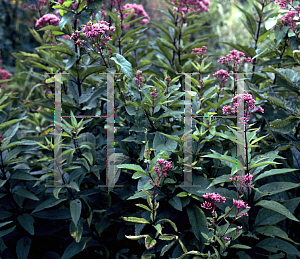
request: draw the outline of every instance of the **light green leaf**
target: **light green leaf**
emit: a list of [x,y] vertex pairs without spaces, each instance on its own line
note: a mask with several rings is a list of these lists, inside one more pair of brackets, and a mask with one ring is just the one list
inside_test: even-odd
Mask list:
[[132,70],[132,66],[131,63],[126,60],[122,55],[118,54],[116,54],[116,57],[112,57],[111,60],[115,61],[116,64],[120,65],[121,69],[121,70],[128,78],[132,79],[133,74]]
[[147,220],[143,218],[131,217],[121,217],[126,221],[128,221],[137,223],[144,224],[142,223],[150,224]]

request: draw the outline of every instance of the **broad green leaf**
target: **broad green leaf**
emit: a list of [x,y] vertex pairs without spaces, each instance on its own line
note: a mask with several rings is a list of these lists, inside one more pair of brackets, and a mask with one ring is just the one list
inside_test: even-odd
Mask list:
[[285,168],[287,169],[273,169],[265,172],[256,177],[253,182],[255,182],[260,179],[270,176],[274,175],[287,173],[290,172],[300,170],[298,169],[291,169]]
[[17,218],[17,219],[20,224],[26,231],[32,235],[34,235],[34,219],[31,215],[27,213],[24,213],[20,215]]
[[17,189],[14,193],[14,194],[18,194],[20,196],[25,197],[29,199],[38,201],[39,199],[38,197],[31,192],[23,188],[21,188]]
[[275,237],[276,236],[286,240],[292,242],[296,244],[300,244],[295,242],[291,239],[287,237],[289,236],[281,229],[275,226],[264,226],[262,227],[256,228],[256,231],[261,234],[267,236],[271,237]]
[[106,70],[106,67],[104,66],[100,66],[95,67],[91,67],[86,69],[81,75],[81,80],[85,80],[85,78],[92,74],[97,73],[98,73],[102,72]]
[[16,245],[16,249],[17,257],[19,259],[27,259],[28,257],[30,248],[32,243],[32,239],[31,238],[27,236],[24,236],[20,239],[19,239]]
[[79,243],[78,243],[75,241],[72,242],[66,249],[61,258],[62,259],[70,259],[74,257],[74,255],[78,254],[79,253],[85,249],[86,245],[92,237],[83,237]]
[[212,182],[207,188],[208,189],[213,186],[220,183],[230,182],[231,175],[224,175],[220,176],[214,179]]
[[34,209],[31,214],[32,214],[45,209],[48,208],[53,207],[66,200],[67,200],[67,198],[58,200],[56,198],[52,197],[48,199],[43,202]]
[[82,204],[80,199],[76,199],[76,200],[71,201],[70,206],[70,211],[73,222],[74,222],[74,223],[76,227],[79,220],[81,215],[82,205]]
[[38,180],[38,179],[28,173],[22,172],[16,172],[12,174],[11,179],[24,180]]
[[256,246],[275,253],[279,250],[286,252],[288,254],[290,254],[295,255],[299,257],[300,255],[300,253],[297,248],[296,248],[291,244],[280,239],[274,238],[266,238],[259,242]]
[[132,79],[133,74],[132,70],[132,66],[131,63],[126,60],[122,55],[118,54],[116,54],[116,57],[112,57],[111,60],[115,61],[116,64],[120,65],[121,69],[121,70],[128,78]]
[[293,183],[289,182],[273,182],[261,186],[259,187],[259,191],[262,193],[267,193],[265,194],[255,193],[254,200],[255,201],[262,197],[266,195],[272,195],[296,188],[300,186],[300,184]]
[[262,200],[254,205],[255,206],[260,206],[270,210],[272,210],[283,215],[288,218],[295,221],[300,222],[288,209],[281,204],[275,201],[263,200]]

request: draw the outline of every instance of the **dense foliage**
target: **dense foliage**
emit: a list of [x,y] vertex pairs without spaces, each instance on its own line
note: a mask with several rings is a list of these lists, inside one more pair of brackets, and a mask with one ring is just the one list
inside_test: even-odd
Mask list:
[[[218,38],[210,21],[210,1],[177,0],[168,2],[168,8],[159,12],[167,18],[164,24],[154,23],[141,4],[125,4],[124,0],[102,1],[82,1],[60,0],[56,2],[39,1],[40,15],[30,33],[39,44],[34,53],[22,52],[12,54],[17,60],[14,75],[5,74],[1,81],[0,104],[0,226],[1,258],[96,258],[299,258],[300,205],[299,178],[300,160],[300,112],[299,107],[300,77],[295,68],[300,64],[298,24],[291,19],[300,9],[299,2],[258,0],[250,3],[255,13],[248,12],[238,6],[245,18],[243,24],[254,41],[251,46],[224,42],[233,49],[225,58],[209,47],[209,40]],[[56,143],[54,109],[56,76],[60,73],[62,82],[61,91],[62,143]],[[114,129],[106,118],[112,114],[109,88],[112,83],[114,88]],[[62,150],[62,172],[57,172],[54,156],[59,146]],[[108,145],[108,132],[114,130],[114,148]],[[224,68],[218,69],[209,60],[219,56],[218,63]],[[193,115],[192,121],[184,120],[190,107]],[[284,3],[294,5],[295,12],[288,11]],[[240,157],[237,149],[241,145],[246,153]],[[57,186],[54,180],[58,173],[62,185]],[[185,149],[190,146],[192,152],[186,156]],[[115,163],[114,174],[107,174]],[[225,116],[240,114],[242,104],[242,117]],[[156,28],[150,33],[146,33],[149,27]],[[184,131],[190,124],[192,132]],[[245,89],[240,93],[241,80]],[[57,105],[55,115],[61,114]],[[192,171],[192,177],[186,175],[188,171]],[[275,11],[279,3],[281,11]]]

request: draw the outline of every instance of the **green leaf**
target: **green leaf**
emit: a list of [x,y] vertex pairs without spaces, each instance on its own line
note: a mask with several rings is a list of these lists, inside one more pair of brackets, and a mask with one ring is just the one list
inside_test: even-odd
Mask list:
[[168,36],[171,41],[173,40],[169,33],[167,29],[166,29],[162,26],[158,24],[151,21],[149,22],[154,25],[154,26],[158,28],[162,31]]
[[220,183],[231,182],[230,179],[231,175],[223,175],[221,176],[220,176],[214,179],[212,182],[206,189],[208,189],[213,186]]
[[279,250],[286,252],[288,254],[297,255],[298,257],[300,256],[300,252],[292,245],[291,244],[280,239],[274,238],[268,238],[264,239],[255,246],[260,247],[268,251],[274,252],[275,254]]
[[175,196],[173,198],[168,201],[174,208],[180,211],[182,211],[182,206],[181,199],[179,197]]
[[179,257],[178,258],[178,259],[182,259],[188,255],[197,255],[206,256],[204,254],[197,251],[190,251],[184,254]]
[[246,11],[235,4],[234,4],[238,9],[244,13],[246,17],[248,27],[247,25],[246,28],[250,33],[253,37],[255,37],[257,28],[257,24],[254,17],[249,13],[247,12]]
[[81,75],[81,79],[82,81],[87,77],[92,74],[97,73],[98,73],[102,72],[106,70],[106,67],[104,66],[100,66],[95,67],[91,67],[86,69]]
[[79,243],[78,243],[75,241],[72,242],[66,249],[64,253],[61,258],[62,259],[69,259],[73,258],[73,256],[79,253],[85,249],[87,242],[93,237],[83,237]]
[[30,237],[26,236],[25,236],[18,240],[16,247],[17,258],[20,259],[27,259],[28,257],[29,251],[32,243],[32,239]]
[[0,238],[12,232],[13,232],[16,227],[16,225],[10,228],[5,230],[1,230],[0,233]]
[[298,169],[291,169],[285,168],[287,169],[272,169],[261,174],[255,178],[253,182],[255,182],[260,179],[270,176],[275,175],[282,174],[290,172],[300,170]]
[[10,120],[6,122],[0,124],[0,130],[1,130],[6,127],[13,124],[21,121],[27,118],[27,116],[23,117],[19,119],[16,119]]
[[147,173],[143,170],[141,166],[133,164],[121,164],[123,165],[118,165],[116,166],[117,168],[128,169],[143,173],[145,173],[147,176]]
[[17,218],[17,219],[20,224],[26,231],[32,235],[34,235],[34,219],[31,215],[27,213],[24,213],[20,215]]
[[162,219],[160,220],[159,220],[155,223],[158,224],[159,222],[166,221],[164,222],[169,222],[173,228],[176,232],[178,231],[177,228],[176,224],[172,221],[168,219]]
[[288,235],[281,229],[275,226],[265,226],[257,228],[256,227],[256,231],[261,234],[267,236],[274,237],[276,236],[291,242],[296,243],[292,239],[288,238]]
[[11,177],[11,179],[24,180],[39,180],[28,173],[22,172],[15,172]]
[[111,60],[115,61],[116,64],[120,65],[121,69],[121,70],[128,78],[132,79],[133,74],[132,70],[132,66],[131,63],[126,60],[122,55],[118,54],[116,54],[116,57],[112,57]]
[[148,250],[154,247],[157,242],[154,238],[153,240],[149,235],[146,235],[145,242],[145,246],[147,250]]
[[255,201],[262,197],[266,195],[272,195],[296,188],[300,186],[300,184],[293,183],[289,182],[272,182],[259,187],[259,191],[262,193],[267,193],[265,194],[255,193],[254,200]]
[[74,15],[72,12],[67,12],[67,14],[63,15],[63,16],[60,21],[59,24],[59,28],[62,30],[66,24],[68,24],[72,22],[72,19]]
[[70,206],[70,210],[72,219],[75,225],[76,227],[77,225],[77,224],[80,218],[81,214],[82,207],[82,203],[81,203],[80,199],[76,199],[76,200],[71,201]]
[[239,244],[235,244],[235,245],[230,246],[230,248],[243,249],[252,249],[252,248],[246,245]]
[[79,57],[77,53],[74,53],[71,57],[67,62],[65,66],[65,70],[68,70],[75,64]]
[[9,221],[7,222],[0,223],[0,228],[13,222],[15,221]]
[[171,243],[166,245],[162,248],[160,256],[163,256],[175,243],[175,241],[171,242]]
[[32,214],[45,209],[48,208],[53,207],[57,205],[66,200],[67,200],[67,198],[58,200],[54,197],[52,197],[48,199],[43,202],[34,209],[31,214]]
[[145,209],[151,212],[151,209],[145,205],[141,204],[134,204],[137,206]]
[[142,223],[150,224],[147,220],[143,218],[131,217],[122,217],[122,219],[125,219],[123,220],[137,223],[144,224]]
[[17,189],[14,193],[20,196],[25,197],[29,199],[39,201],[39,198],[35,195],[29,191],[23,188],[18,188],[20,189]]
[[281,204],[275,201],[263,200],[262,200],[254,205],[255,206],[260,206],[270,210],[272,210],[285,216],[290,219],[295,221],[300,222],[288,209]]

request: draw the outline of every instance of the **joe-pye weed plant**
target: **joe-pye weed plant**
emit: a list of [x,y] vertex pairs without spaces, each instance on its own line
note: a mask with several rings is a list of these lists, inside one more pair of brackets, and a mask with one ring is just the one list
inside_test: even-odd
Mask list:
[[[23,191],[22,199],[6,195],[3,204],[9,204],[8,196],[15,200],[13,214],[19,221],[14,235],[18,237],[17,253],[27,251],[32,239],[32,249],[37,247],[40,236],[34,234],[34,229],[42,224],[37,216],[47,221],[47,213],[53,215],[56,224],[48,223],[52,228],[61,226],[59,234],[69,234],[68,244],[60,243],[62,258],[71,258],[79,252],[88,254],[93,251],[89,244],[100,244],[96,251],[105,258],[120,256],[137,258],[184,257],[190,255],[217,258],[226,256],[247,258],[246,252],[236,250],[248,249],[251,258],[260,253],[276,253],[279,249],[289,255],[298,255],[290,240],[275,223],[286,218],[299,222],[291,213],[297,205],[297,199],[291,199],[283,205],[273,200],[258,200],[265,196],[295,188],[298,184],[281,182],[272,189],[273,182],[263,185],[262,179],[294,171],[295,169],[271,169],[270,165],[278,165],[273,159],[283,159],[276,150],[263,155],[256,143],[270,136],[256,137],[257,130],[244,130],[246,149],[245,176],[236,176],[236,154],[232,142],[239,144],[236,139],[237,131],[213,119],[205,123],[195,119],[201,127],[191,135],[183,135],[184,77],[177,73],[199,72],[191,77],[192,86],[193,112],[203,115],[209,112],[220,115],[226,112],[235,113],[239,103],[245,101],[249,109],[244,119],[248,122],[250,113],[263,110],[252,107],[254,100],[250,94],[236,96],[235,89],[225,85],[229,72],[245,63],[257,62],[264,55],[252,47],[238,46],[227,57],[227,62],[237,64],[228,71],[216,71],[204,61],[204,54],[210,55],[214,51],[205,46],[205,40],[214,34],[202,35],[192,42],[190,34],[210,28],[204,25],[205,18],[198,20],[208,9],[209,1],[173,1],[174,8],[162,12],[171,19],[166,25],[152,23],[141,9],[135,5],[126,10],[124,1],[109,2],[108,23],[100,9],[100,1],[77,2],[59,1],[57,5],[61,18],[41,17],[37,25],[47,26],[39,30],[48,32],[41,38],[37,32],[32,31],[42,46],[36,49],[37,54],[19,53],[15,55],[26,63],[50,73],[66,71],[71,75],[62,76],[63,85],[62,92],[63,113],[69,115],[105,114],[106,82],[100,77],[93,77],[98,72],[120,72],[121,76],[115,76],[116,150],[117,180],[127,182],[127,192],[116,189],[110,192],[96,186],[104,183],[106,170],[104,119],[90,119],[77,123],[75,118],[62,121],[66,143],[62,144],[64,159],[63,166],[64,188],[53,190],[53,197],[44,191],[48,188],[40,184],[53,175],[51,161],[54,145],[47,139],[46,145],[42,145],[43,135],[35,139],[43,149],[31,157],[36,164],[29,163],[13,169],[15,156],[22,160],[26,153],[17,153],[18,150],[3,150],[3,184],[5,181],[5,193],[10,193],[9,184],[14,185],[17,178],[24,189],[40,195],[41,201]],[[183,144],[193,138],[193,183],[202,187],[183,187]],[[247,15],[247,25],[257,44],[267,33],[262,26],[263,14],[258,11],[260,23],[255,33],[255,21]],[[148,39],[140,40],[141,33],[151,24],[159,28],[161,34],[150,47]],[[23,178],[27,166],[41,175],[32,189],[32,177]],[[132,200],[143,197],[149,205],[138,203],[138,207],[147,210],[140,216],[141,211],[136,211]],[[145,244],[146,251],[127,238],[134,231],[137,239]],[[267,85],[260,73],[251,79],[252,87],[260,80],[262,86]],[[215,80],[202,76],[214,71],[219,84],[212,84]],[[263,227],[257,227],[271,213],[275,215],[273,221],[263,222]],[[227,182],[236,185],[237,191],[230,191],[224,186]],[[34,74],[47,84],[53,82],[44,75]],[[2,134],[6,142],[10,131],[16,133],[16,127]],[[263,96],[256,93],[264,107],[268,105]],[[44,117],[51,115],[49,106],[45,106]],[[5,143],[5,148],[14,147],[16,143]],[[20,237],[23,231],[27,231],[32,236]],[[22,209],[23,201],[30,198],[34,200],[32,204],[25,202]],[[262,117],[256,116],[257,124],[261,125]],[[252,179],[259,187],[250,188]],[[149,132],[148,139],[142,134],[145,129]],[[52,209],[60,205],[60,214]],[[230,100],[237,105],[229,109]],[[9,216],[3,224],[11,224]],[[257,234],[265,239],[257,242]],[[149,150],[154,152],[155,157],[151,159]],[[127,28],[134,23],[136,27],[132,30]],[[22,193],[17,187],[11,192]],[[132,185],[134,180],[138,180],[137,187]],[[213,188],[217,183],[224,188]],[[116,242],[120,248],[115,252]],[[262,0],[262,7],[268,3]],[[268,166],[269,171],[261,172]],[[225,218],[233,218],[231,223]],[[34,120],[28,120],[33,126]],[[256,205],[263,207],[259,211]],[[281,252],[274,256],[283,256]],[[133,228],[130,222],[136,223]]]

